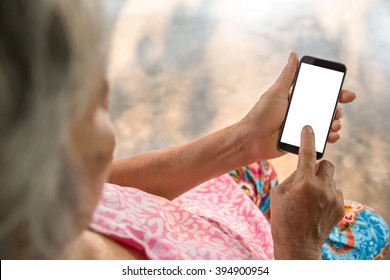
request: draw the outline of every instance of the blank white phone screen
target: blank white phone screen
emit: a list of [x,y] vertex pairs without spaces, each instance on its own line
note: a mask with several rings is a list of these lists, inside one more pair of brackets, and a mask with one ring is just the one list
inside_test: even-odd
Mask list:
[[318,153],[323,153],[329,130],[330,122],[334,111],[344,74],[343,72],[333,70],[305,63],[301,63],[299,74],[296,83],[288,114],[286,120],[283,133],[281,138],[281,142],[300,147],[300,142],[302,129],[305,125],[309,125],[313,128],[315,135],[315,146]]

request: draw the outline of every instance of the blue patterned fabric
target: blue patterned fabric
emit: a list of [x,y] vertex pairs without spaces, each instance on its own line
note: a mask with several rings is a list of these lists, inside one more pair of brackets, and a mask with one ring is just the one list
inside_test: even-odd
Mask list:
[[[364,260],[381,259],[386,255],[389,239],[389,230],[387,224],[380,215],[376,214],[374,210],[360,203],[352,201],[345,201],[344,205],[345,209],[345,216],[333,230],[323,246],[322,251],[323,259],[328,260]],[[269,194],[270,190],[278,184],[277,176],[271,164],[266,161],[254,163],[250,165],[228,173],[241,187],[245,192],[259,208],[267,219],[271,219],[269,211],[270,201]]]
[[389,230],[387,225],[381,216],[375,213],[374,210],[360,203],[352,201],[345,201],[345,215],[342,221],[333,230],[322,248],[323,259],[332,260],[338,259],[359,260],[369,260],[382,258],[385,254],[387,249],[389,238]]

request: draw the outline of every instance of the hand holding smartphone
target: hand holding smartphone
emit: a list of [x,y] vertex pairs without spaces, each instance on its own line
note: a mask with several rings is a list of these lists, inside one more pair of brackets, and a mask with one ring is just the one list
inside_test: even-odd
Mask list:
[[324,153],[328,136],[342,87],[346,72],[346,65],[339,63],[309,56],[304,56],[301,60],[292,91],[292,94],[286,116],[282,128],[278,143],[279,149],[298,154],[300,143],[300,137],[302,129],[305,125],[309,125],[314,129],[316,154],[317,159],[321,159]]

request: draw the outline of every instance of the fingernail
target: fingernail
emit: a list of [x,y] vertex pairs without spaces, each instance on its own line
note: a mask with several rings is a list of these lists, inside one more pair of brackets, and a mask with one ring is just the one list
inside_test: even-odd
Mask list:
[[310,134],[314,134],[313,130],[311,126],[308,125],[306,126],[305,127],[306,132]]
[[291,52],[289,57],[288,61],[290,61],[293,55],[293,52]]

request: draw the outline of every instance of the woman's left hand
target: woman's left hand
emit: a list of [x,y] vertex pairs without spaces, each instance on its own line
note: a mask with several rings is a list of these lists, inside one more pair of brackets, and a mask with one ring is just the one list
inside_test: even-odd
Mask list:
[[[286,153],[279,150],[277,144],[281,128],[288,106],[291,87],[294,81],[299,61],[296,53],[291,53],[287,64],[277,80],[270,89],[265,92],[254,107],[240,123],[239,126],[243,130],[245,135],[251,139],[252,147],[253,160],[258,160],[269,159],[279,157]],[[341,124],[340,120],[343,116],[342,109],[338,105],[335,116],[331,126],[331,131],[328,136],[328,143],[335,143],[340,137],[339,132],[341,128]],[[339,99],[339,103],[351,103],[356,97],[355,93],[347,90],[343,89]]]

